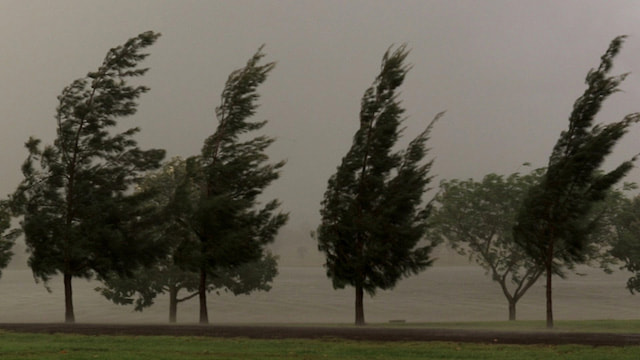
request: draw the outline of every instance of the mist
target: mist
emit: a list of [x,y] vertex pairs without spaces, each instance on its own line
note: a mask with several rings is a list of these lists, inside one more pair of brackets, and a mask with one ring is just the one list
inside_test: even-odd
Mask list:
[[[54,136],[56,99],[63,87],[97,67],[108,49],[147,29],[163,33],[144,64],[151,69],[140,81],[152,89],[141,98],[139,111],[125,125],[141,127],[138,139],[142,148],[166,148],[168,157],[198,155],[205,138],[216,130],[215,110],[228,73],[240,67],[264,43],[268,61],[277,61],[276,68],[259,92],[261,97],[256,119],[270,120],[264,131],[277,139],[268,152],[272,161],[287,160],[280,178],[265,191],[264,199],[278,198],[291,217],[271,248],[283,268],[271,292],[233,299],[229,294],[211,298],[212,303],[243,304],[234,312],[223,306],[212,309],[212,320],[249,322],[325,321],[348,322],[352,315],[352,290],[334,291],[322,268],[324,259],[310,233],[318,227],[320,204],[328,181],[348,149],[359,122],[360,98],[378,72],[383,52],[394,44],[408,43],[412,67],[402,88],[401,102],[406,109],[404,139],[411,139],[440,111],[447,110],[446,116],[435,126],[429,144],[435,178],[427,200],[434,196],[440,179],[479,179],[489,173],[509,174],[528,161],[534,168],[546,165],[551,148],[566,125],[574,101],[584,90],[584,78],[616,35],[630,35],[616,63],[615,73],[632,73],[597,117],[606,124],[639,110],[640,78],[640,3],[619,0],[515,1],[506,0],[476,1],[348,1],[277,0],[269,1],[59,0],[55,2],[8,0],[0,5],[0,45],[3,49],[0,88],[1,194],[11,194],[22,178],[20,166],[28,155],[23,143],[32,135],[50,144]],[[441,291],[447,299],[489,296],[464,316],[470,320],[500,320],[506,317],[506,305],[498,289],[481,269],[443,244],[436,251],[435,268],[401,282],[395,291],[383,292],[367,302],[367,313],[373,321],[416,318],[421,321],[455,320],[460,309],[444,310],[447,300],[425,297]],[[16,296],[0,321],[60,321],[63,304],[57,278],[52,281],[52,295],[28,276],[24,241],[17,241],[14,259],[0,280],[0,290]],[[605,291],[611,298],[593,298],[577,311],[559,301],[558,318],[637,318],[633,297],[624,289],[625,273],[607,277],[587,269],[589,276],[558,282],[558,286],[610,285]],[[106,311],[97,315],[82,311],[83,297],[77,298],[78,321],[164,321],[166,311],[162,304],[154,307],[155,315],[133,313],[131,308],[113,306],[92,291],[96,284],[88,283],[78,293]],[[328,299],[326,309],[311,301],[307,306],[317,312],[305,318],[286,315],[287,302],[273,317],[248,311],[293,296],[286,288],[308,279],[314,284],[306,297]],[[637,154],[640,129],[636,127],[622,140],[608,160],[611,167]],[[537,285],[520,306],[524,318],[542,318],[542,285]],[[178,318],[195,322],[196,302],[179,309]],[[464,282],[446,291],[438,289],[438,278]],[[640,171],[635,168],[625,180],[640,182]],[[309,268],[306,278],[292,279],[299,268]],[[399,314],[385,311],[405,306]],[[471,277],[478,287],[463,283]],[[473,266],[468,274],[459,269]],[[47,314],[33,314],[43,308]]]

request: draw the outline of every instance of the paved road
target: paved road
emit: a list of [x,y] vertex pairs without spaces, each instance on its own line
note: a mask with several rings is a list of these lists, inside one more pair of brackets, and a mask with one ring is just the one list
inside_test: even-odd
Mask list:
[[297,326],[248,326],[156,325],[77,324],[46,323],[38,324],[26,324],[8,323],[0,325],[0,329],[19,332],[46,333],[70,333],[92,335],[150,335],[228,337],[240,337],[260,339],[289,339],[293,338],[308,339],[336,338],[363,341],[440,341],[508,344],[578,344],[598,346],[640,346],[640,334],[584,333],[554,332],[514,332],[438,329],[410,328],[356,327],[319,327]]

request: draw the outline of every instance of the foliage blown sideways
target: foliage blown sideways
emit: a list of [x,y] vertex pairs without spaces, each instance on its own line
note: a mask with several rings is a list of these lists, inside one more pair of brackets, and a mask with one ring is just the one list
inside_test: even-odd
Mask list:
[[[189,270],[187,264],[191,259],[184,257],[189,253],[188,248],[196,244],[195,234],[183,225],[179,203],[186,201],[198,203],[199,190],[197,187],[183,188],[187,174],[186,161],[180,158],[174,158],[164,164],[160,170],[147,174],[137,190],[155,194],[148,199],[149,205],[157,210],[160,221],[154,224],[154,233],[158,238],[162,238],[167,255],[148,268],[142,267],[136,271],[132,277],[123,277],[115,274],[103,280],[103,286],[96,289],[105,297],[117,304],[126,305],[133,304],[137,312],[151,306],[159,295],[167,293],[169,297],[169,322],[173,323],[177,322],[177,310],[178,304],[198,296],[200,275],[199,271]],[[278,273],[276,257],[266,252],[262,258],[236,267],[227,268],[219,267],[207,278],[206,291],[229,291],[236,295],[249,293],[260,290],[266,291],[270,290],[270,283]]]
[[[216,277],[223,271],[234,272],[243,265],[257,262],[266,265],[271,256],[266,250],[266,246],[273,242],[278,231],[288,221],[288,214],[279,212],[280,201],[272,200],[262,204],[259,198],[265,188],[279,177],[279,172],[286,162],[270,163],[265,150],[276,140],[264,135],[250,136],[267,125],[267,121],[251,121],[258,107],[259,94],[257,89],[266,79],[275,66],[275,62],[261,63],[265,55],[261,46],[243,68],[233,71],[228,78],[221,96],[221,102],[215,111],[218,124],[215,132],[206,139],[200,155],[189,158],[186,165],[187,176],[181,187],[182,197],[177,197],[176,208],[181,223],[192,232],[195,240],[182,248],[180,267],[200,274],[198,289],[200,308],[200,323],[209,323],[206,297],[209,281],[219,281]],[[197,189],[194,202],[189,194],[193,188]]]
[[586,77],[587,89],[576,101],[570,114],[568,129],[562,132],[550,156],[546,173],[538,184],[530,189],[521,206],[514,229],[514,239],[531,259],[544,267],[546,276],[547,326],[553,328],[552,293],[552,275],[561,273],[562,267],[587,261],[592,239],[589,235],[597,224],[592,215],[595,205],[603,201],[611,188],[623,178],[632,169],[635,158],[622,163],[608,173],[600,170],[604,161],[629,128],[640,120],[640,113],[629,114],[622,120],[604,125],[600,124],[593,125],[596,116],[607,98],[618,90],[626,75],[610,76],[614,58],[620,51],[625,36],[614,38],[601,60],[599,67],[590,71]]
[[317,230],[318,249],[325,254],[327,276],[331,278],[335,288],[354,287],[356,291],[356,325],[364,324],[363,296],[364,290],[373,296],[377,289],[390,289],[402,278],[417,273],[432,265],[430,253],[435,244],[419,244],[425,235],[431,204],[422,204],[422,198],[431,180],[429,173],[432,162],[422,163],[427,151],[425,146],[434,123],[442,114],[438,114],[422,133],[412,140],[404,151],[394,152],[393,147],[400,136],[400,126],[404,112],[397,97],[396,90],[403,82],[409,68],[404,62],[408,54],[406,46],[402,45],[393,51],[389,50],[384,54],[380,73],[370,88],[366,90],[361,102],[360,127],[354,136],[352,145],[328,183],[321,209],[322,222]]
[[117,134],[116,128],[120,120],[135,114],[137,107],[137,99],[150,89],[144,86],[129,85],[128,81],[143,76],[149,69],[137,67],[148,55],[142,51],[153,44],[161,34],[149,31],[132,38],[122,45],[109,50],[101,66],[95,71],[65,87],[58,98],[59,104],[56,111],[57,128],[53,144],[40,147],[41,141],[32,137],[26,144],[29,154],[22,167],[24,178],[11,199],[14,212],[23,216],[21,224],[29,254],[28,263],[36,279],[46,282],[55,274],[63,274],[65,293],[65,322],[75,322],[72,298],[72,277],[88,278],[105,276],[111,272],[127,274],[138,265],[152,263],[162,248],[143,232],[148,221],[152,221],[145,209],[138,206],[148,194],[129,194],[132,188],[146,171],[158,168],[164,156],[164,150],[141,150],[133,137],[140,130],[134,127]]

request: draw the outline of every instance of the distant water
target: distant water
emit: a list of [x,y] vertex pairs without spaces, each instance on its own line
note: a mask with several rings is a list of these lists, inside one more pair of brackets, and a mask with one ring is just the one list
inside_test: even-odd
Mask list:
[[[365,317],[368,322],[387,322],[391,320],[405,320],[409,322],[481,321],[507,320],[507,303],[498,285],[490,280],[481,268],[472,266],[432,267],[420,275],[403,280],[393,291],[380,291],[374,298],[365,297]],[[215,323],[351,323],[354,317],[354,292],[352,288],[336,291],[321,267],[282,267],[270,292],[257,292],[247,296],[234,296],[230,294],[208,294],[210,322]],[[640,295],[632,295],[623,287],[630,273],[620,272],[608,275],[597,269],[581,269],[587,276],[572,275],[567,279],[554,278],[554,315],[557,320],[604,319],[640,319]],[[0,322],[58,322],[64,319],[64,309],[62,279],[57,277],[50,282],[52,293],[48,293],[41,284],[35,284],[30,270],[5,270],[0,281]],[[74,301],[77,321],[84,323],[166,323],[168,318],[168,297],[163,295],[152,307],[136,313],[131,306],[120,306],[110,303],[93,290],[99,283],[74,278]],[[538,281],[517,305],[518,319],[545,319],[544,282]],[[198,318],[198,298],[179,304],[178,311],[178,323],[196,323]]]

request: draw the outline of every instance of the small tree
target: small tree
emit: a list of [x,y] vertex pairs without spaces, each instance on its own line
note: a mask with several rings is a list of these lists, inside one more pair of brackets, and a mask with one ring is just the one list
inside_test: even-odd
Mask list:
[[611,43],[606,53],[602,56],[600,66],[588,73],[586,80],[588,86],[584,93],[575,103],[569,119],[569,128],[562,132],[550,156],[547,172],[539,184],[531,188],[526,197],[519,212],[514,230],[514,237],[516,241],[535,262],[544,267],[546,275],[546,288],[547,328],[553,328],[552,293],[552,275],[561,273],[562,266],[586,262],[590,240],[589,234],[597,223],[592,215],[594,205],[602,201],[610,189],[624,177],[633,166],[633,160],[624,162],[610,172],[602,172],[601,167],[606,157],[632,124],[638,122],[640,115],[636,113],[626,116],[623,120],[605,125],[593,125],[596,116],[606,98],[618,91],[618,87],[627,75],[613,76],[608,75],[613,65],[613,59],[621,48],[624,37],[617,37]]
[[271,164],[265,152],[275,139],[263,135],[249,138],[249,134],[261,129],[268,122],[264,121],[251,122],[250,118],[255,115],[259,95],[255,89],[265,81],[276,63],[259,64],[264,55],[261,47],[251,58],[244,67],[231,73],[221,94],[221,103],[216,109],[218,124],[216,131],[206,139],[200,156],[187,159],[188,181],[183,185],[185,189],[195,186],[200,190],[198,203],[181,202],[181,222],[194,233],[197,240],[193,245],[183,249],[184,260],[178,264],[185,269],[199,273],[200,323],[208,323],[208,315],[206,297],[208,285],[220,271],[235,271],[240,266],[265,259],[267,245],[273,241],[280,227],[286,223],[289,214],[276,213],[280,205],[279,201],[273,200],[262,205],[258,198],[266,187],[279,177],[279,171],[284,165],[283,161]]
[[[141,311],[145,308],[151,306],[159,295],[167,293],[169,297],[169,321],[175,324],[177,317],[177,305],[199,295],[199,273],[180,268],[177,263],[185,264],[194,259],[185,258],[185,249],[194,246],[194,234],[183,226],[179,203],[187,201],[197,202],[199,189],[192,187],[187,192],[183,187],[186,180],[186,162],[178,157],[164,164],[161,170],[147,175],[142,182],[138,191],[149,192],[155,195],[147,200],[150,207],[155,207],[161,220],[154,225],[154,236],[161,238],[168,255],[150,267],[138,269],[132,277],[122,277],[115,273],[103,280],[104,286],[96,289],[105,297],[117,304],[125,305],[134,304],[136,311]],[[266,252],[264,257],[254,262],[229,269],[217,269],[213,276],[209,276],[207,291],[230,291],[236,295],[247,294],[257,290],[270,290],[270,283],[277,274],[276,258]],[[179,297],[181,291],[187,291],[185,295]]]
[[[129,277],[112,276],[103,281],[104,286],[96,288],[105,298],[119,305],[129,305],[133,304],[136,311],[141,311],[154,304],[156,298],[162,294],[169,294],[169,322],[174,324],[177,320],[177,314],[178,304],[189,300],[199,295],[199,274],[183,270],[173,263],[173,259],[166,259],[157,263],[155,267],[141,269]],[[219,291],[231,292],[235,295],[248,294],[254,291],[269,291],[271,288],[270,284],[277,274],[277,258],[267,252],[264,257],[258,261],[245,264],[233,269],[226,269],[222,268],[209,277],[206,292]],[[188,292],[180,298],[181,291]]]
[[24,178],[13,197],[13,205],[24,217],[21,223],[30,256],[28,262],[36,278],[46,282],[57,273],[63,274],[65,294],[65,322],[75,322],[72,297],[72,278],[102,276],[112,272],[126,273],[140,264],[150,262],[161,248],[152,243],[143,233],[149,219],[138,205],[147,194],[129,195],[131,188],[145,171],[157,168],[164,155],[164,150],[140,150],[133,137],[140,129],[134,128],[118,133],[114,132],[119,120],[134,114],[137,107],[136,100],[149,89],[144,86],[128,85],[128,80],[144,75],[148,70],[137,65],[148,56],[142,51],[155,42],[160,34],[145,32],[110,50],[98,70],[73,82],[62,91],[56,113],[57,129],[53,144],[40,148],[40,140],[31,137],[26,144],[29,155],[22,168]]
[[626,198],[619,198],[620,201],[613,222],[613,227],[615,238],[612,245],[611,254],[616,258],[622,262],[622,268],[635,274],[628,279],[626,286],[631,293],[640,292],[640,196],[636,196],[632,199]]
[[335,173],[329,180],[321,208],[322,221],[317,231],[318,249],[325,253],[327,276],[332,279],[334,288],[343,288],[348,285],[356,289],[355,324],[364,325],[363,292],[374,295],[377,289],[391,289],[401,278],[420,272],[432,264],[430,253],[434,244],[419,245],[426,231],[430,205],[422,203],[422,198],[431,180],[429,173],[431,162],[422,163],[427,151],[425,144],[429,136],[433,122],[409,144],[405,151],[396,152],[392,149],[400,136],[403,111],[397,98],[396,90],[403,82],[409,67],[404,63],[408,53],[404,44],[393,51],[388,50],[383,57],[381,71],[372,85],[365,93],[361,103],[360,126],[354,137],[352,146]]
[[441,182],[440,191],[436,198],[435,211],[431,218],[431,234],[448,242],[460,255],[466,255],[485,269],[500,286],[508,302],[509,320],[516,320],[516,305],[519,300],[536,281],[542,273],[542,269],[537,263],[533,262],[513,240],[513,225],[522,200],[530,187],[536,184],[544,172],[543,168],[526,175],[515,173],[507,177],[495,174],[486,175],[482,181],[468,180],[453,180]]

